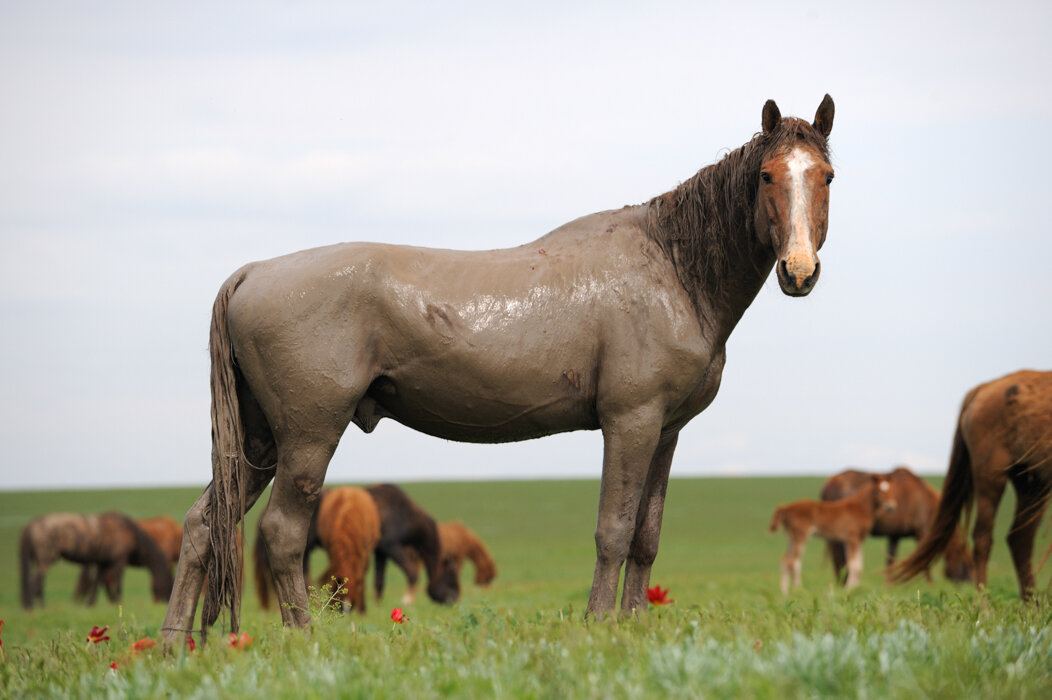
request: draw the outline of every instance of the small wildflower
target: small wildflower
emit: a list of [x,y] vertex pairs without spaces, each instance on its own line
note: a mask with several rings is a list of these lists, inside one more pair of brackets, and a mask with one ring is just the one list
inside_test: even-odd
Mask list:
[[662,589],[660,586],[656,585],[647,589],[646,594],[648,602],[655,606],[660,605],[666,605],[676,602],[673,600],[667,598],[668,593],[668,589]]
[[402,624],[410,619],[407,615],[405,615],[402,609],[397,607],[392,610],[390,617],[393,621],[398,624]]
[[105,634],[109,627],[107,626],[99,628],[96,624],[86,638],[88,642],[97,644],[103,641],[107,641],[111,638]]
[[188,634],[186,639],[188,647],[190,652],[194,652],[196,647],[195,642],[193,636]]
[[155,640],[145,637],[133,643],[132,648],[133,652],[137,655],[141,651],[145,651],[151,649],[155,646]]
[[243,631],[239,637],[236,633],[230,633],[228,641],[228,645],[232,648],[239,650],[247,649],[252,644],[252,637]]
[[111,662],[110,666],[110,670],[117,671],[118,667],[118,665],[115,660],[114,662]]
[[758,653],[760,650],[763,644],[761,640],[755,640],[754,645],[754,651]]

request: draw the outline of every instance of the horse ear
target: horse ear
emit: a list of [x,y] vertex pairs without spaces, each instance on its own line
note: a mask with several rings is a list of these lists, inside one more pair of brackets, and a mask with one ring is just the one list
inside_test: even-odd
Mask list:
[[762,113],[762,126],[764,134],[769,134],[773,132],[781,118],[780,111],[774,100],[770,99],[764,105]]
[[816,112],[815,118],[813,126],[822,136],[827,138],[831,132],[834,118],[835,108],[834,103],[829,94],[826,94],[823,99]]

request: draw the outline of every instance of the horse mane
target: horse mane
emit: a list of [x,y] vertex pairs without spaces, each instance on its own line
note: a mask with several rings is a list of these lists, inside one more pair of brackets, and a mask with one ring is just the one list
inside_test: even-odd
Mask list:
[[808,122],[794,118],[783,118],[771,133],[758,133],[748,142],[713,164],[705,167],[674,189],[648,201],[648,236],[658,245],[671,261],[680,282],[696,307],[705,292],[719,297],[727,293],[725,282],[729,279],[732,266],[741,261],[752,261],[757,274],[762,274],[753,218],[759,183],[759,173],[762,163],[775,154],[801,144],[814,148],[824,159],[829,160],[829,147],[826,139]]

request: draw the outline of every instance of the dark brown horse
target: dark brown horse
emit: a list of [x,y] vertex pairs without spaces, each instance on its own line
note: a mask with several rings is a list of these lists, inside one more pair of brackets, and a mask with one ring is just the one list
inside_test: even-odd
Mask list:
[[[380,520],[380,537],[375,546],[376,570],[374,577],[374,587],[377,599],[382,597],[387,560],[391,560],[402,569],[413,584],[417,581],[419,567],[410,571],[412,557],[416,556],[424,564],[428,577],[428,595],[437,603],[454,603],[459,596],[459,580],[449,561],[442,558],[437,525],[432,517],[400,488],[391,484],[379,484],[364,489],[374,501]],[[324,546],[319,532],[323,529],[334,530],[334,524],[319,522],[331,512],[323,506],[331,497],[331,490],[322,491],[319,507],[312,516],[302,562],[302,569],[305,580],[309,579],[309,555],[315,548]],[[254,552],[256,588],[263,608],[268,610],[273,577],[264,538],[258,533]]]
[[[155,541],[173,567],[177,563],[181,546],[182,528],[177,521],[168,516],[158,516],[150,518],[139,519],[134,522]],[[101,578],[100,568],[98,564],[87,564],[83,566],[74,591],[74,600],[87,600],[90,592],[97,589],[101,581],[111,602],[118,600],[122,582],[117,579],[116,572],[111,569],[107,577]]]
[[214,624],[222,609],[228,610],[231,630],[239,628],[240,584],[234,532],[244,513],[273,479],[271,498],[260,518],[285,625],[309,625],[302,562],[304,543],[329,462],[349,422],[370,433],[385,416],[442,439],[472,442],[508,442],[575,430],[602,430],[604,454],[596,531],[596,564],[587,610],[597,616],[614,611],[621,569],[625,566],[622,611],[646,610],[646,590],[657,549],[669,469],[680,430],[715,399],[724,365],[727,339],[773,269],[784,294],[807,295],[819,279],[818,250],[826,239],[831,170],[827,141],[834,120],[834,102],[826,95],[812,122],[782,116],[773,100],[763,105],[760,134],[674,189],[641,204],[584,216],[518,248],[471,252],[364,243],[339,244],[245,265],[223,284],[214,303],[210,337],[213,434],[213,481],[188,512],[179,571],[163,629],[167,645],[180,644],[193,624],[196,601],[207,571],[209,583],[202,612],[203,628]]
[[[888,538],[886,566],[891,567],[895,562],[899,540],[908,537],[922,540],[930,528],[938,508],[939,492],[931,485],[905,467],[897,467],[892,472],[880,475],[888,480],[897,507],[890,511],[878,511],[870,535]],[[819,497],[824,501],[835,501],[849,496],[870,482],[875,473],[848,469],[829,478],[823,485]],[[962,531],[958,528],[949,542],[946,551],[945,576],[954,581],[971,581],[972,562]],[[834,566],[836,580],[841,580],[846,560],[845,548],[841,542],[829,541],[828,547]],[[930,570],[925,570],[926,577],[930,580]]]
[[964,512],[966,524],[970,518],[973,501],[976,507],[975,525],[972,534],[976,585],[985,587],[996,511],[1007,483],[1011,481],[1017,496],[1016,512],[1007,539],[1018,580],[1021,598],[1030,599],[1035,583],[1032,562],[1034,539],[1052,490],[1052,372],[1023,370],[975,387],[965,397],[961,408],[946,478],[943,485],[941,500],[932,528],[913,553],[895,568],[893,576],[896,580],[910,579],[923,571],[947,548]]
[[783,526],[788,536],[788,547],[781,561],[781,589],[784,594],[789,592],[791,582],[798,587],[802,584],[802,557],[807,539],[814,534],[830,542],[839,542],[846,548],[848,573],[845,586],[850,589],[859,584],[862,572],[862,544],[872,528],[878,513],[896,509],[888,480],[882,475],[871,475],[866,483],[852,495],[836,501],[816,501],[804,499],[776,507],[768,528],[773,533]]
[[[493,581],[497,574],[497,568],[492,556],[479,536],[460,522],[444,522],[438,524],[439,535],[442,557],[452,568],[458,581],[464,560],[470,560],[474,567],[474,580],[477,585],[485,587]],[[413,549],[409,558],[409,567],[406,572],[409,582],[406,594],[403,598],[403,602],[412,603],[415,597],[415,584],[422,561]]]
[[111,512],[98,515],[83,515],[67,513],[55,513],[39,517],[29,522],[22,531],[20,542],[21,605],[28,609],[36,605],[43,605],[43,589],[47,570],[59,557],[78,564],[97,566],[99,574],[82,594],[89,606],[95,603],[100,579],[114,582],[106,590],[113,602],[120,600],[124,567],[135,566],[148,568],[152,577],[152,590],[155,601],[167,601],[172,590],[173,580],[169,561],[155,542],[133,520],[122,514]]

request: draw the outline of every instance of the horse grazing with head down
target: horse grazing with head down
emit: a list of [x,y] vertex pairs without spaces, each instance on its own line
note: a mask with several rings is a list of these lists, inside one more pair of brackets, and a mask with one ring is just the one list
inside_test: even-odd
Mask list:
[[[375,588],[377,599],[382,596],[386,564],[389,559],[405,570],[415,585],[419,571],[415,569],[411,577],[407,569],[413,556],[424,564],[428,575],[428,595],[437,603],[454,603],[459,596],[459,584],[455,573],[441,555],[438,528],[433,518],[400,488],[391,484],[378,484],[362,490],[372,499],[379,518],[380,536],[369,553],[375,552],[376,559]],[[348,525],[335,522],[339,510],[325,506],[337,489],[322,491],[318,507],[312,516],[302,561],[303,576],[306,581],[309,577],[309,555],[315,548],[325,547],[332,563],[333,553],[324,543],[321,532],[335,533]],[[274,580],[264,539],[260,532],[256,538],[255,555],[255,576],[257,592],[263,609],[269,608],[270,586]],[[326,576],[319,581],[323,584],[329,580]]]
[[366,611],[365,580],[370,560],[381,536],[380,516],[375,502],[368,492],[359,488],[347,486],[330,489],[320,501],[317,513],[317,540],[329,557],[329,565],[318,581],[321,586],[334,578],[341,592],[337,597],[342,600],[344,609],[348,606],[362,614]]
[[1031,599],[1035,583],[1032,562],[1034,539],[1052,490],[1052,372],[1022,370],[973,388],[963,400],[938,510],[931,528],[916,550],[893,570],[894,580],[910,579],[923,571],[950,546],[964,512],[966,527],[974,501],[976,512],[973,537],[974,580],[980,588],[985,587],[996,511],[1008,481],[1012,483],[1017,496],[1016,511],[1007,537],[1022,599]]
[[[171,565],[175,565],[178,561],[181,546],[182,528],[177,521],[168,516],[158,516],[150,518],[138,519],[134,522],[156,543]],[[87,599],[91,595],[90,606],[94,601],[94,591],[97,591],[100,581],[105,587],[110,602],[115,602],[119,599],[122,582],[117,578],[124,573],[110,570],[104,578],[98,564],[84,564],[74,590],[74,599]],[[139,564],[130,562],[134,566]]]
[[346,242],[242,266],[222,285],[213,308],[210,339],[213,434],[213,480],[187,514],[181,561],[163,629],[167,645],[180,644],[193,623],[196,597],[209,571],[201,626],[211,626],[225,608],[232,630],[239,627],[240,585],[234,535],[238,522],[272,479],[275,487],[259,522],[275,575],[283,622],[294,627],[310,623],[301,566],[304,541],[330,459],[349,422],[370,433],[383,417],[446,440],[504,443],[573,430],[601,429],[605,446],[596,531],[596,563],[587,610],[598,616],[614,611],[621,568],[626,565],[621,610],[644,610],[650,573],[657,550],[667,478],[680,430],[715,399],[724,365],[727,339],[773,268],[783,293],[794,297],[809,294],[820,274],[817,252],[826,238],[831,170],[827,141],[835,118],[832,98],[824,97],[812,122],[783,117],[773,100],[763,105],[759,134],[674,189],[641,204],[581,217],[526,245],[508,249],[471,252]]
[[[870,535],[888,538],[886,566],[891,567],[895,562],[899,540],[908,536],[922,540],[930,528],[938,507],[939,493],[935,488],[905,467],[897,467],[891,472],[883,475],[888,481],[897,507],[890,511],[882,510],[877,512]],[[822,487],[819,498],[824,501],[835,501],[849,496],[871,481],[875,473],[849,469],[828,478]],[[947,546],[945,572],[947,578],[954,581],[971,581],[972,563],[962,532],[957,529]],[[846,560],[844,544],[830,540],[827,544],[834,566],[836,579],[840,581]],[[930,569],[924,572],[930,581]]]
[[[496,564],[486,546],[478,535],[460,522],[444,522],[438,524],[438,528],[442,560],[451,568],[458,581],[464,561],[470,559],[475,569],[474,581],[477,585],[485,587],[493,581],[497,574]],[[421,561],[415,550],[411,550],[406,573],[409,583],[403,601],[407,603],[413,602],[415,595],[415,583],[418,577]]]
[[842,543],[846,550],[848,572],[845,586],[849,589],[859,585],[862,571],[862,544],[868,535],[879,512],[891,512],[896,506],[888,480],[882,475],[871,475],[869,482],[847,498],[829,502],[804,499],[776,507],[768,529],[773,533],[783,526],[788,536],[788,547],[781,561],[781,589],[784,594],[789,592],[791,582],[798,587],[802,584],[802,556],[807,539],[814,534],[827,540]]
[[89,605],[94,604],[100,579],[114,582],[106,590],[113,602],[120,600],[124,568],[130,565],[148,568],[152,578],[152,590],[155,601],[167,601],[174,585],[168,559],[154,541],[128,517],[119,513],[110,512],[97,515],[83,515],[68,513],[54,513],[31,520],[22,531],[20,539],[20,573],[22,606],[28,610],[36,604],[43,605],[43,589],[47,570],[59,557],[78,564],[98,566],[99,574],[83,595]]

